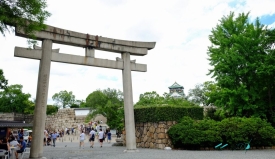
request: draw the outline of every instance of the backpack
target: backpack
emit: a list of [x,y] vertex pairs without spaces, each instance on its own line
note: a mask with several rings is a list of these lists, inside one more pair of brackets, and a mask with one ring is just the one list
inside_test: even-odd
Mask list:
[[93,139],[94,141],[95,136],[93,133],[89,140],[91,142]]

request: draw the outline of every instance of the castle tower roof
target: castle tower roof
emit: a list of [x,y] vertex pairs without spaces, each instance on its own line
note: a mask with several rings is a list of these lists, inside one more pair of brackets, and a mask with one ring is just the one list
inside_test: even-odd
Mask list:
[[184,87],[180,85],[176,82],[171,86],[167,88],[172,89],[176,89],[177,88],[184,89]]

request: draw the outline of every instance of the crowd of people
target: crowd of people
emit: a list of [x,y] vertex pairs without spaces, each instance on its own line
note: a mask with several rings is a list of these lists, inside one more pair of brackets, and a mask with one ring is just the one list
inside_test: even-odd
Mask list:
[[84,143],[87,135],[88,137],[89,135],[90,148],[93,148],[94,144],[94,142],[97,138],[100,143],[100,147],[104,146],[103,145],[104,140],[105,141],[108,143],[112,142],[111,141],[111,132],[109,128],[107,130],[106,126],[102,127],[103,122],[102,121],[91,122],[87,125],[79,125],[78,127],[74,128],[67,128],[67,126],[64,130],[50,131],[49,129],[45,130],[44,131],[44,145],[47,146],[56,146],[56,142],[57,138],[62,137],[65,135],[76,135],[78,131],[79,133],[79,148],[84,148]]
[[[18,159],[18,155],[19,153],[23,153],[26,147],[27,147],[27,143],[30,145],[32,139],[31,135],[30,135],[26,144],[23,135],[23,129],[21,129],[18,131],[18,135],[13,135],[10,131],[8,137],[4,137],[4,138],[0,140],[0,144],[7,147],[3,148],[7,150],[6,155],[12,156],[12,150],[14,150],[14,154],[16,157],[16,159]],[[16,149],[11,149],[14,148]]]

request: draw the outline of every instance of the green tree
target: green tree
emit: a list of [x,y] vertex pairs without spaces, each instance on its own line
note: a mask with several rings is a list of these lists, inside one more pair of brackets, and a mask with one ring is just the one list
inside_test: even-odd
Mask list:
[[65,90],[63,91],[58,92],[60,93],[55,93],[52,97],[53,101],[55,101],[55,104],[54,105],[60,108],[64,108],[71,107],[71,104],[72,106],[75,102],[75,97],[71,91],[69,92]]
[[8,80],[6,80],[2,69],[0,69],[0,89],[6,89],[7,88]]
[[57,113],[58,109],[58,107],[53,105],[47,105],[47,109],[46,113],[47,115],[51,115]]
[[169,97],[171,96],[167,93],[164,93],[163,96],[161,96],[154,91],[150,92],[145,92],[145,93],[140,95],[139,101],[134,105],[135,107],[146,106],[152,106],[169,105],[186,106],[194,106],[197,105],[191,102],[190,102],[184,98],[177,98]]
[[24,30],[29,36],[29,38],[34,38],[34,32],[43,29],[45,29],[44,21],[50,16],[50,13],[44,9],[48,6],[47,5],[45,0],[1,0],[0,3],[0,31],[3,35],[4,37],[6,32],[14,31],[13,28],[15,26],[19,28]]
[[139,101],[134,105],[139,105],[144,106],[148,105],[163,104],[164,100],[164,97],[162,97],[154,91],[150,92],[145,92],[144,94],[140,94]]
[[255,116],[267,118],[275,123],[274,113],[275,109],[275,69],[274,64],[275,60],[274,47],[274,41],[275,29],[269,29],[265,26],[261,24],[259,19],[257,18],[254,23],[249,23],[249,13],[245,14],[244,13],[240,14],[235,18],[234,14],[232,11],[228,16],[224,16],[216,27],[212,29],[212,34],[208,37],[212,44],[208,49],[210,65],[214,67],[209,72],[216,81],[219,89],[216,93],[212,93],[211,98],[215,105],[224,109],[232,116],[247,116],[245,117]]
[[216,84],[212,81],[207,81],[202,84],[197,84],[194,89],[190,89],[187,97],[189,101],[190,101],[196,104],[204,106],[209,106],[214,104],[209,100],[209,96],[214,93],[214,94],[216,93],[218,88]]
[[29,100],[27,101],[28,103],[24,110],[24,114],[34,114],[35,104],[33,101]]
[[32,103],[28,100],[31,96],[30,94],[26,94],[22,92],[23,85],[12,85],[10,86],[8,86],[4,91],[0,92],[0,112],[9,112],[24,113],[25,108],[30,107],[28,106]]
[[98,114],[101,114],[107,118],[107,123],[111,128],[115,128],[119,130],[120,130],[124,127],[124,123],[123,121],[124,117],[123,100],[123,96],[121,91],[113,89],[108,88],[108,89],[101,90],[97,90],[88,95],[86,99],[86,106],[90,108],[91,112],[88,116],[88,120],[92,119],[94,117]]

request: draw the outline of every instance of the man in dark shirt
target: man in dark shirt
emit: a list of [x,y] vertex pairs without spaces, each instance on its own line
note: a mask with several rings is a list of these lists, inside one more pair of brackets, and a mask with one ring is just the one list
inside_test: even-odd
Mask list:
[[20,137],[20,144],[17,145],[20,149],[15,152],[16,159],[18,159],[18,153],[23,153],[26,147],[26,144],[24,140],[23,141],[23,137]]

